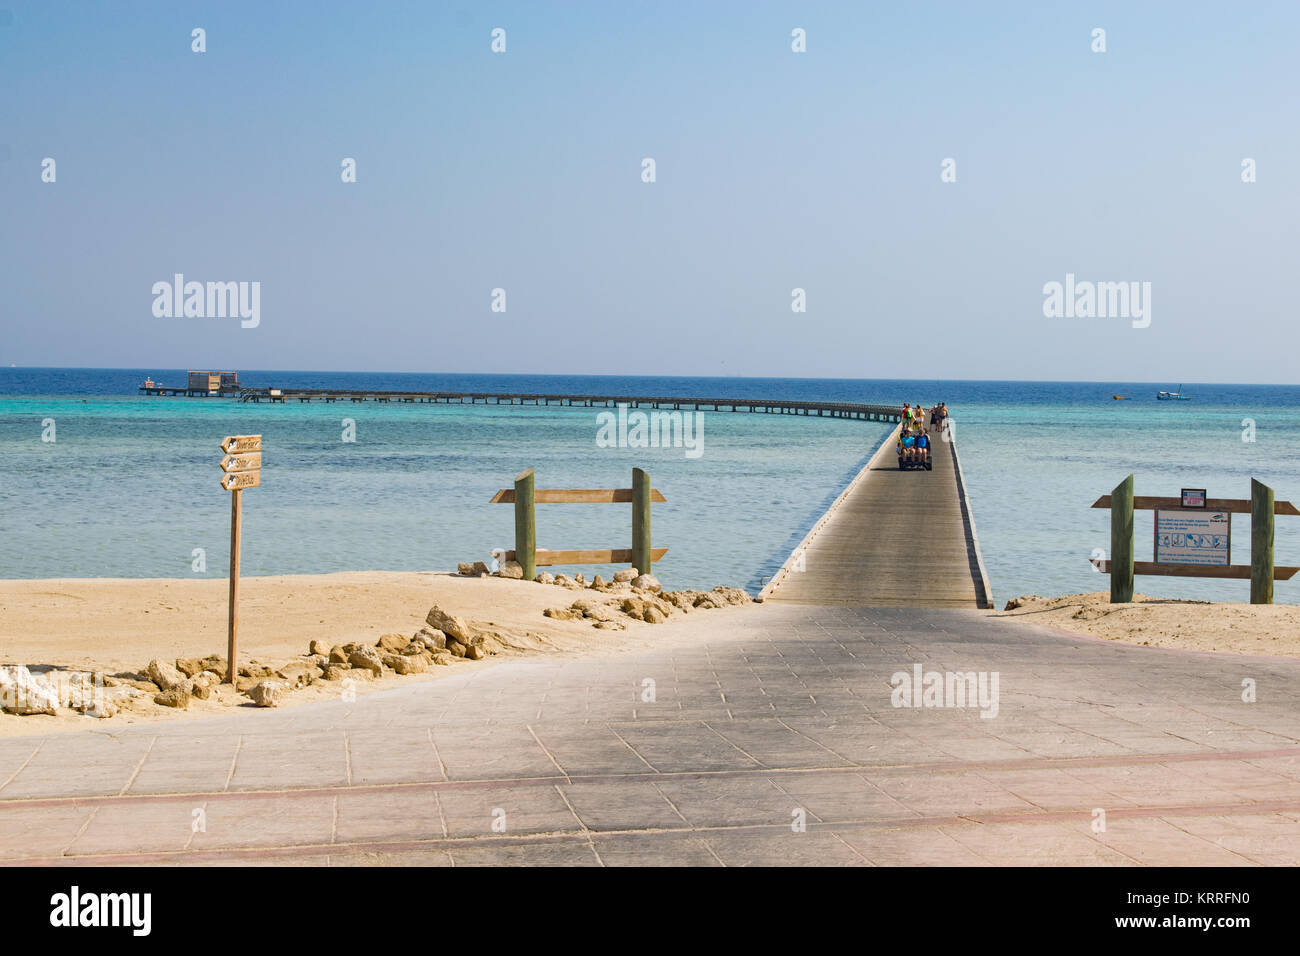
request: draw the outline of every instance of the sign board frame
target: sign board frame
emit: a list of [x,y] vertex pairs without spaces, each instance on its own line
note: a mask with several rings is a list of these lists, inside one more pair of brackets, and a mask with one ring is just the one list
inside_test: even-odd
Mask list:
[[1207,489],[1199,489],[1183,488],[1180,493],[1181,507],[1188,508],[1205,509],[1207,505]]

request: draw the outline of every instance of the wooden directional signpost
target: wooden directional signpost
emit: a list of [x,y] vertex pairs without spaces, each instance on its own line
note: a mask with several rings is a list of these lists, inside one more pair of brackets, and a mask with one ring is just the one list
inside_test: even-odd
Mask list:
[[[1272,604],[1274,580],[1290,580],[1300,567],[1274,565],[1274,515],[1300,515],[1300,511],[1290,501],[1275,501],[1273,489],[1252,478],[1250,500],[1208,498],[1205,489],[1183,489],[1180,497],[1133,496],[1134,478],[1130,475],[1108,495],[1100,497],[1091,507],[1111,510],[1111,560],[1093,560],[1094,567],[1111,575],[1111,603],[1129,603],[1134,599],[1134,574],[1251,579],[1250,600],[1252,604]],[[1155,511],[1154,561],[1134,561],[1134,509]],[[1251,515],[1251,564],[1231,564],[1231,514]]]
[[237,665],[238,594],[241,541],[241,491],[260,486],[262,435],[244,435],[225,437],[220,446],[225,455],[220,463],[224,473],[220,487],[232,493],[228,631],[228,656],[226,682],[236,684]]

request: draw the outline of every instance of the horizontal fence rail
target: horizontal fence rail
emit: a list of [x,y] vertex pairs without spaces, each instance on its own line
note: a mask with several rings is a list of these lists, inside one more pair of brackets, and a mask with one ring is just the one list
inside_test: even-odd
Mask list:
[[[516,548],[505,553],[503,561],[515,561],[520,565],[524,579],[533,580],[538,566],[629,563],[641,573],[650,574],[652,563],[661,559],[668,549],[651,547],[651,503],[667,501],[660,491],[651,487],[648,473],[638,468],[633,468],[631,489],[535,489],[535,471],[530,467],[516,476],[513,489],[500,489],[488,503],[510,503],[514,504]],[[633,507],[632,547],[627,549],[585,549],[563,550],[537,549],[536,544],[535,508],[536,503],[631,503]]]

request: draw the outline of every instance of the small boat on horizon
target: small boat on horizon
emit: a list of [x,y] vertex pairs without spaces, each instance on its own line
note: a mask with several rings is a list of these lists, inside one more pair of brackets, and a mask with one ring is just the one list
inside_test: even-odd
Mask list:
[[1162,390],[1157,392],[1157,400],[1174,400],[1183,401],[1190,400],[1190,396],[1187,396],[1182,393],[1182,385],[1180,382],[1179,390],[1174,392]]

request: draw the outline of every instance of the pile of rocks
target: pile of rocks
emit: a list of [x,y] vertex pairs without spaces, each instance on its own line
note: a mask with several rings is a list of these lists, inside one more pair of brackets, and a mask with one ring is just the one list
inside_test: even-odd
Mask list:
[[[233,692],[245,696],[258,707],[278,706],[288,693],[319,681],[372,680],[393,674],[406,675],[426,672],[430,666],[448,666],[459,660],[477,661],[499,652],[503,646],[498,633],[478,629],[434,605],[427,614],[426,625],[410,637],[395,633],[385,634],[372,644],[357,641],[333,646],[319,640],[311,641],[307,654],[276,666],[253,660],[238,665]],[[149,699],[159,706],[186,709],[194,698],[206,700],[232,691],[226,683],[227,667],[225,657],[214,654],[203,658],[153,659],[141,672],[115,674],[53,670],[36,676],[25,666],[0,666],[0,710],[16,715],[56,714],[60,706],[96,717],[112,717],[124,703]]]
[[[623,617],[654,624],[663,623],[675,612],[687,613],[695,609],[707,609],[748,603],[753,599],[742,589],[719,586],[710,591],[683,590],[663,591],[660,582],[652,576],[628,569],[617,572],[612,582],[606,582],[597,574],[588,586],[580,573],[571,579],[564,575],[557,575],[550,581],[541,581],[570,589],[589,589],[611,596],[603,598],[578,598],[566,608],[557,607],[545,609],[544,616],[558,620],[590,619],[596,627],[606,629],[624,629]],[[550,576],[539,575],[538,580]]]
[[62,708],[97,718],[113,717],[122,704],[137,693],[133,688],[111,686],[114,682],[102,672],[93,672],[49,669],[34,675],[27,666],[12,665],[0,667],[0,712],[23,716],[41,714],[54,715]]

